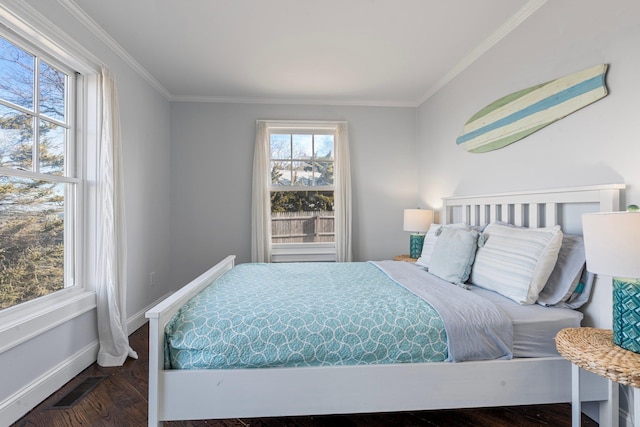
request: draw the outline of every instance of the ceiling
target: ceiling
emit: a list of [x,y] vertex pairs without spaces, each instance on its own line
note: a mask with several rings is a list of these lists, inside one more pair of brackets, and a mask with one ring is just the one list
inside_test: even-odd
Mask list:
[[60,0],[170,100],[352,105],[418,106],[544,4],[546,0],[223,0]]

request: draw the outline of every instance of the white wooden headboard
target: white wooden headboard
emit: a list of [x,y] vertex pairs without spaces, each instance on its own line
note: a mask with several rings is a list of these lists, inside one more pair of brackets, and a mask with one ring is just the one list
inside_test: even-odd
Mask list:
[[[473,225],[483,225],[493,222],[500,221],[519,226],[538,227],[561,225],[565,232],[581,235],[581,213],[598,211],[607,212],[620,210],[621,194],[625,188],[625,184],[608,184],[604,185],[550,189],[470,196],[460,196],[444,198],[444,203],[440,217],[443,223],[464,222]],[[592,326],[606,328],[611,328],[612,310],[610,278],[596,278],[590,302],[581,309],[585,315],[583,326]],[[578,209],[570,209],[573,205],[581,207]]]
[[[444,223],[450,223],[458,220],[473,225],[481,225],[497,221],[501,221],[520,226],[539,227],[555,225],[560,223],[561,208],[569,204],[594,204],[597,211],[609,212],[620,210],[620,192],[625,189],[625,184],[611,184],[607,185],[563,188],[481,195],[477,196],[464,196],[444,198],[443,215]],[[459,220],[455,214],[461,215]]]

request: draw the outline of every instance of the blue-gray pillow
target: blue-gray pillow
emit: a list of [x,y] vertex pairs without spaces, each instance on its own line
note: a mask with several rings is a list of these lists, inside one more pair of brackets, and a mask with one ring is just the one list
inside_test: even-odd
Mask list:
[[456,228],[444,228],[435,243],[431,256],[429,272],[449,282],[457,284],[464,284],[469,277],[477,249],[478,231]]
[[578,309],[589,300],[593,285],[595,275],[584,268],[580,279],[577,286],[572,292],[569,299],[556,305],[556,306],[574,309]]
[[580,236],[564,234],[563,237],[556,264],[543,289],[540,293],[537,301],[539,305],[552,306],[561,303],[565,303],[572,295],[576,289],[580,281],[585,263],[585,252],[583,238]]
[[464,228],[467,226],[463,223],[458,223],[445,225],[432,223],[429,229],[425,235],[423,246],[420,258],[416,261],[416,265],[427,268],[431,267],[430,266],[430,262],[432,253],[436,242],[442,230],[449,227],[456,228]]

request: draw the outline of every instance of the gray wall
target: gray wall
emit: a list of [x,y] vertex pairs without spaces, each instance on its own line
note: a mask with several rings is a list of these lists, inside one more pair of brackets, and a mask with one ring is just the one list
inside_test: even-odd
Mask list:
[[250,262],[250,220],[252,167],[255,138],[255,123],[257,119],[348,120],[352,174],[354,259],[359,260],[388,259],[398,254],[407,253],[409,234],[402,231],[402,209],[416,206],[417,178],[415,151],[415,108],[394,108],[237,104],[220,104],[171,102],[171,109],[171,228],[172,279],[176,286],[183,284],[229,254],[236,254],[238,262]]
[[[419,198],[432,206],[439,207],[441,196],[623,182],[628,185],[627,198],[631,204],[640,202],[640,147],[638,143],[640,103],[640,55],[636,54],[640,41],[640,2],[633,0],[615,0],[604,2],[597,0],[579,1],[556,0],[548,2],[519,27],[419,108],[417,123],[417,151],[420,163],[428,166],[419,169]],[[509,146],[492,152],[477,154],[468,153],[454,144],[465,122],[478,110],[504,95],[590,67],[600,63],[610,63],[607,79],[608,96]]]
[[[419,168],[419,198],[431,207],[440,208],[442,196],[612,183],[624,183],[628,186],[623,204],[640,203],[640,147],[638,139],[640,132],[640,56],[637,52],[640,45],[640,3],[636,0],[581,0],[551,0],[514,31],[418,109],[417,128],[417,153],[420,164],[429,166]],[[465,122],[476,112],[494,100],[519,90],[588,68],[599,63],[610,63],[607,79],[608,96],[533,134],[500,150],[479,154],[468,153],[454,144]],[[621,418],[629,420],[630,393],[624,387],[621,396]],[[592,417],[596,412],[594,406],[587,408]]]
[[[121,113],[125,184],[126,213],[128,222],[128,275],[129,281],[127,315],[130,318],[169,291],[170,240],[169,161],[169,102],[127,64],[70,15],[58,2],[47,0],[28,0],[29,4],[68,35],[79,42],[113,71],[117,80]],[[0,355],[0,402],[33,382],[57,366],[73,365],[72,358],[98,340],[94,309]],[[156,271],[158,284],[153,288],[148,285],[150,271]]]

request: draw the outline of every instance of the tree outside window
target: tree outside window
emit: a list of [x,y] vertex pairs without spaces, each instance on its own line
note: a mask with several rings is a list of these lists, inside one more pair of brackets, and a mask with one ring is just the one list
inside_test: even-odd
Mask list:
[[72,263],[67,259],[73,248],[72,210],[77,181],[69,164],[71,144],[70,106],[68,102],[71,75],[39,56],[31,53],[6,39],[0,37],[0,310],[56,291],[72,285]]

